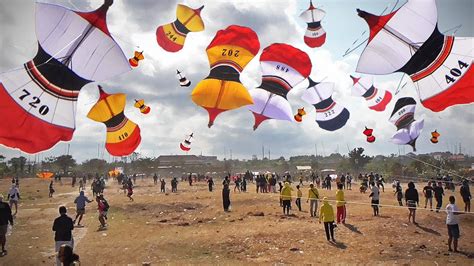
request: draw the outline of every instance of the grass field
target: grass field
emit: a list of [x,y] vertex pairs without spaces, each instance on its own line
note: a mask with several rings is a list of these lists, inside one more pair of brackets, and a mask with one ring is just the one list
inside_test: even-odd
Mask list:
[[[461,236],[459,249],[461,253],[448,252],[447,241],[446,214],[432,212],[419,208],[417,212],[418,225],[408,224],[408,209],[385,206],[380,209],[381,217],[373,217],[368,194],[360,194],[358,190],[346,191],[346,200],[353,203],[347,205],[347,224],[338,226],[336,230],[336,244],[326,241],[324,227],[308,214],[309,205],[303,200],[303,211],[299,213],[293,203],[292,216],[283,216],[277,193],[255,193],[255,185],[249,184],[247,193],[231,193],[232,212],[223,212],[220,181],[213,192],[208,192],[206,183],[198,183],[191,187],[186,183],[179,183],[178,193],[159,193],[159,186],[154,186],[151,179],[143,180],[138,179],[134,193],[135,202],[130,202],[115,182],[109,182],[104,193],[111,206],[109,213],[109,228],[105,231],[98,231],[98,221],[95,201],[87,206],[82,228],[76,228],[73,232],[75,240],[75,251],[80,257],[82,265],[140,265],[146,261],[153,265],[214,264],[248,265],[263,264],[338,264],[342,265],[353,264],[474,265],[474,214],[460,215]],[[53,221],[58,215],[58,206],[66,204],[70,217],[75,214],[74,198],[78,195],[78,187],[72,188],[69,179],[63,178],[64,185],[55,184],[56,193],[53,198],[48,198],[48,182],[37,179],[21,179],[20,184],[21,199],[12,234],[7,240],[8,255],[0,259],[0,265],[50,265],[54,263],[54,235],[51,228]],[[381,205],[398,205],[391,187],[387,187],[381,195]],[[0,189],[5,195],[10,185],[10,180],[0,180]],[[329,191],[319,189],[320,195],[335,199],[335,190]],[[464,209],[457,187],[456,195],[458,208]],[[453,192],[447,192],[443,204],[444,209],[448,197]],[[86,194],[91,200],[93,194],[88,187]],[[307,184],[302,189],[306,198],[308,188]],[[419,192],[425,184],[416,184]]]

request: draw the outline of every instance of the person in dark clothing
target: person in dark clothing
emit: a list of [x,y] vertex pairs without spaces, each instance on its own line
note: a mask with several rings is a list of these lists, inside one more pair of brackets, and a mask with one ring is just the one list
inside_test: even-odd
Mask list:
[[346,176],[343,174],[342,173],[340,180],[341,185],[342,184],[344,190],[346,187],[345,188],[346,184]]
[[416,207],[419,206],[419,197],[418,192],[415,188],[415,184],[413,182],[409,182],[408,184],[408,188],[405,192],[405,202],[409,209],[409,217],[408,215],[409,222],[408,220],[409,223],[411,218],[414,224],[417,224],[415,220],[416,220]]
[[213,190],[214,181],[213,181],[212,177],[209,177],[208,182],[207,180],[209,192],[212,192]]
[[193,180],[192,175],[193,174],[189,173],[188,178],[189,186],[192,186]]
[[178,181],[175,176],[171,181],[172,192],[175,192],[176,194],[177,190]]
[[52,179],[49,186],[49,196],[50,198],[53,197],[53,193],[55,192],[53,185],[54,184]]
[[158,177],[156,173],[155,173],[153,177],[154,185],[157,185],[158,181]]
[[166,183],[163,177],[160,181],[160,192],[165,193],[165,187]]
[[463,183],[460,189],[460,191],[461,197],[462,197],[465,204],[465,212],[470,212],[470,202],[472,197],[470,191],[468,182],[470,181],[466,180],[463,180]]
[[66,266],[79,265],[80,265],[79,258],[79,256],[73,252],[73,248],[65,244],[61,245],[57,256],[61,263]]
[[435,198],[437,203],[436,208],[436,212],[440,212],[439,211],[442,206],[442,201],[444,194],[444,190],[442,186],[442,182],[438,182],[438,184],[437,186],[435,182],[434,185],[435,185],[433,188]]
[[430,205],[430,209],[432,212],[432,205],[433,191],[433,187],[431,186],[431,182],[428,182],[427,187],[426,185],[423,189],[423,191],[425,198],[425,210],[427,207],[428,201]]
[[227,175],[224,179],[223,184],[222,194],[223,202],[223,207],[225,212],[228,212],[231,203],[230,200],[230,189],[229,187],[230,183],[229,178]]
[[396,185],[396,189],[395,194],[397,196],[397,200],[399,204],[399,206],[403,206],[402,199],[403,199],[403,195],[402,188],[400,182],[401,181],[397,181]]
[[241,191],[246,192],[246,188],[247,182],[245,177],[244,177],[241,183]]
[[326,185],[326,189],[329,190],[331,190],[331,181],[332,179],[330,175],[327,175],[325,179],[326,184],[324,185]]
[[4,257],[7,253],[7,252],[5,248],[6,242],[6,236],[8,229],[9,222],[12,227],[13,225],[13,218],[9,204],[5,202],[3,202],[3,195],[0,194],[0,242],[2,249],[0,256]]
[[[60,216],[54,220],[52,229],[55,233],[55,252],[59,251],[61,245],[65,244],[71,246],[69,247],[74,248],[74,242],[72,234],[74,227],[73,219],[67,216],[67,210],[65,206],[61,206],[59,209]],[[58,257],[56,260],[57,265],[61,265]]]
[[[281,195],[281,192],[283,187],[281,180],[279,183],[278,181],[279,189],[279,194]],[[280,207],[284,206],[283,205],[281,196],[280,197]]]

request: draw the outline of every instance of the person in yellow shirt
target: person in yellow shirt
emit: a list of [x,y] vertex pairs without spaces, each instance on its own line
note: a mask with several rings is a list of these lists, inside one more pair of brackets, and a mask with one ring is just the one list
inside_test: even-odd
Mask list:
[[323,197],[323,204],[320,209],[319,223],[321,223],[321,219],[324,223],[324,225],[326,236],[328,241],[332,241],[335,242],[334,235],[334,227],[335,229],[334,220],[334,214],[332,205],[330,205],[327,199],[327,197]]
[[337,215],[337,224],[341,223],[345,224],[346,212],[345,201],[344,196],[343,185],[344,184],[340,183],[337,185],[338,189],[336,193],[336,197]]
[[292,190],[293,192],[293,190],[290,185],[289,182],[285,182],[283,187],[281,191],[281,197],[283,205],[283,213],[287,215],[291,214],[289,213],[291,208]]
[[317,217],[317,209],[318,205],[319,193],[317,189],[315,188],[313,184],[310,184],[310,187],[308,192],[308,196],[307,203],[309,200],[310,204],[310,213],[311,217]]
[[300,190],[300,186],[298,185],[296,186],[297,190],[297,195],[296,204],[300,212],[302,211],[301,204],[302,191]]

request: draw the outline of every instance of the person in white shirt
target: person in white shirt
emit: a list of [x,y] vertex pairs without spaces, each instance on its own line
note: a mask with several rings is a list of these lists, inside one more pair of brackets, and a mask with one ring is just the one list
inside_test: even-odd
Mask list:
[[12,182],[12,186],[9,191],[7,196],[9,201],[10,208],[12,208],[13,204],[15,207],[15,211],[13,215],[14,217],[17,213],[18,205],[17,206],[19,198],[20,200],[19,190],[14,182],[13,184]]
[[446,207],[446,212],[447,214],[446,221],[448,232],[448,241],[449,251],[453,251],[451,247],[452,242],[454,242],[454,252],[458,252],[458,239],[460,236],[459,224],[459,220],[457,216],[461,214],[458,208],[455,204],[455,197],[450,195],[449,199],[450,205],[449,203]]
[[372,204],[374,215],[375,216],[379,216],[379,194],[379,188],[374,184],[376,183],[372,182],[370,184],[372,193],[368,196],[372,198],[371,202]]

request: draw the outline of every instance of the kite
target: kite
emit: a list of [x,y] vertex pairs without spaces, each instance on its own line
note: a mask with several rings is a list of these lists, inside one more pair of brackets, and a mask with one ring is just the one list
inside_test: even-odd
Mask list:
[[191,133],[191,134],[187,136],[187,137],[184,141],[180,143],[180,146],[181,150],[188,152],[191,148],[191,138],[193,138],[193,133]]
[[294,117],[295,121],[300,122],[302,122],[302,119],[305,114],[306,116],[306,113],[304,109],[304,106],[303,108],[299,108],[297,113]]
[[191,85],[191,81],[190,81],[183,75],[181,73],[178,69],[177,71],[177,75],[179,82],[179,83],[181,87],[189,87]]
[[357,96],[365,98],[370,109],[380,112],[380,111],[384,111],[386,107],[392,98],[392,94],[388,91],[382,90],[374,87],[372,78],[366,77],[367,76],[357,78],[350,75],[353,81],[352,92],[352,96]]
[[141,142],[140,129],[137,125],[126,117],[124,113],[124,110],[126,102],[126,95],[121,93],[119,94],[108,94],[103,91],[101,86],[98,86],[99,90],[99,98],[95,105],[90,110],[87,117],[95,121],[104,123],[107,128],[105,149],[113,156],[126,156],[134,152],[140,143]]
[[420,134],[423,128],[424,124],[424,120],[416,121],[414,118],[414,114],[416,106],[416,102],[413,98],[409,97],[405,97],[397,100],[390,118],[389,121],[393,123],[397,127],[397,131],[392,137],[391,141],[396,144],[403,145],[408,145],[412,146],[414,152],[417,148],[415,147],[416,141]]
[[326,82],[319,83],[315,82],[310,78],[308,78],[309,82],[308,88],[303,94],[301,98],[306,102],[313,105],[316,109],[316,121],[321,128],[325,130],[332,131],[338,130],[344,126],[349,118],[350,114],[348,110],[342,106],[333,101],[332,96],[334,89],[334,83]]
[[451,36],[446,36],[440,33],[437,27],[437,10],[435,0],[428,0],[418,1],[410,0],[397,10],[387,15],[377,16],[358,9],[357,10],[359,16],[365,19],[370,29],[370,35],[366,46],[359,59],[356,71],[360,73],[375,74],[390,74],[396,72],[403,72],[410,76],[414,83],[423,106],[435,112],[440,112],[450,106],[461,104],[466,104],[474,102],[474,68],[472,67],[474,51],[474,43],[473,38],[462,38]]
[[187,6],[180,4],[177,5],[176,15],[177,19],[171,23],[159,26],[156,31],[156,38],[159,46],[165,50],[169,52],[177,52],[183,48],[187,34],[187,33],[192,32],[199,32],[204,30],[204,23],[201,17],[200,13],[204,6],[197,9],[193,9]]
[[303,81],[310,75],[312,67],[311,61],[308,55],[304,52],[288,44],[275,43],[265,48],[260,57],[260,63],[262,71],[262,80],[261,85],[257,88],[249,91],[254,103],[253,105],[249,105],[248,109],[254,114],[255,122],[253,127],[254,131],[264,120],[270,119],[274,119],[292,121],[294,118],[291,106],[287,99],[288,92],[295,86]]
[[134,108],[135,107],[139,109],[141,113],[146,114],[148,114],[151,110],[151,108],[149,106],[145,105],[144,100],[142,99],[138,100],[135,100]]
[[191,94],[192,101],[196,104],[206,109],[209,115],[209,120],[208,127],[212,126],[216,116],[222,112],[238,108],[247,105],[254,103],[249,93],[240,81],[240,74],[248,63],[253,59],[260,49],[260,44],[257,34],[250,28],[236,25],[232,25],[224,30],[219,30],[209,45],[206,50],[211,69],[209,76],[198,83]]
[[440,136],[440,135],[437,131],[436,129],[434,132],[431,132],[431,136],[432,136],[430,140],[431,142],[435,144],[438,143],[438,139]]
[[73,11],[60,6],[36,2],[36,33],[38,41],[38,50],[36,56],[30,61],[24,64],[23,68],[6,72],[0,74],[0,112],[2,120],[0,126],[0,143],[11,148],[17,148],[28,153],[35,153],[49,149],[60,141],[71,141],[75,127],[75,118],[78,95],[82,87],[90,82],[105,80],[128,71],[131,69],[126,57],[119,46],[110,35],[106,22],[106,12],[113,1],[107,0],[101,7],[92,12],[83,12]]
[[325,17],[326,12],[313,6],[312,1],[310,1],[310,5],[308,9],[302,13],[301,12],[300,18],[304,20],[307,24],[307,27],[304,38],[304,42],[311,48],[321,47],[325,42],[326,38],[326,34],[325,30],[321,27],[321,20]]
[[136,51],[134,53],[134,57],[130,58],[129,60],[129,64],[133,67],[137,67],[139,63],[139,61],[144,59],[143,51],[140,52]]
[[41,173],[37,173],[36,175],[38,178],[47,180],[51,179],[54,175],[54,173],[50,172],[39,172]]
[[365,131],[364,129],[363,133],[367,138],[367,142],[371,143],[375,142],[376,139],[375,136],[371,135],[373,134],[373,129],[368,129],[370,128],[365,127]]

